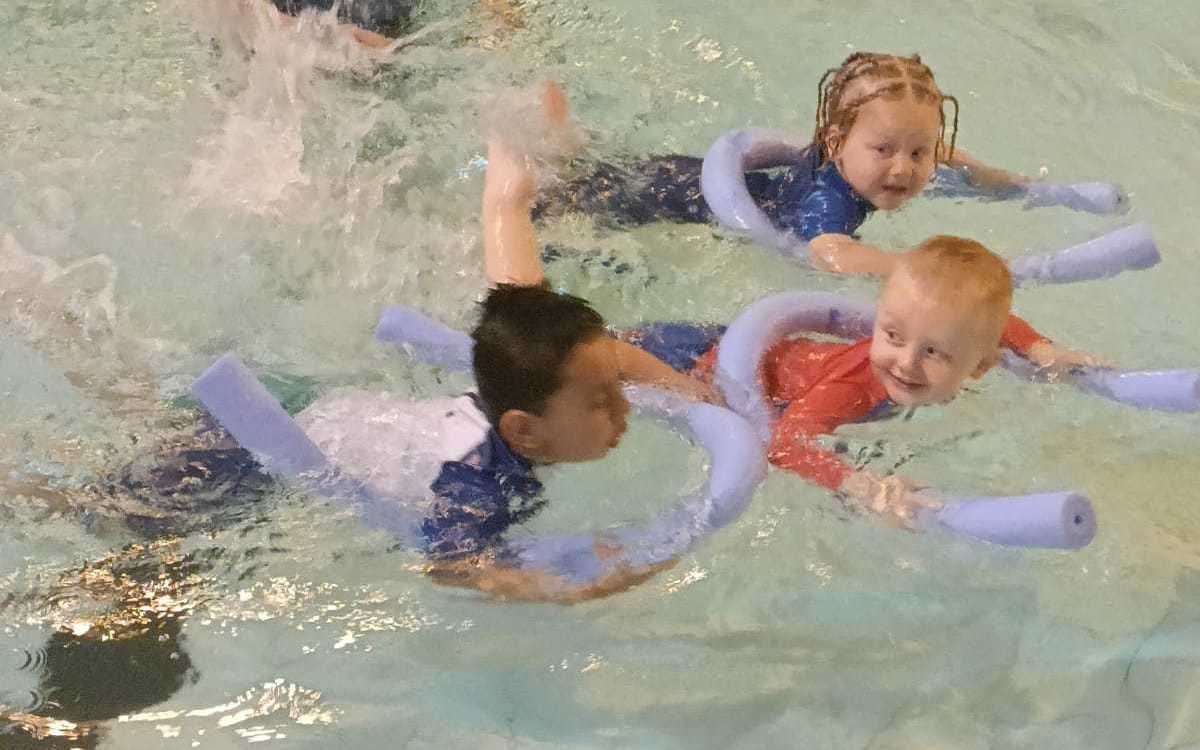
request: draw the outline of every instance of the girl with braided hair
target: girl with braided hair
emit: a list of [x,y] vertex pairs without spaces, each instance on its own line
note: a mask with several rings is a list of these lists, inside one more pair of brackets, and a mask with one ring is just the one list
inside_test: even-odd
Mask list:
[[[814,136],[799,162],[780,175],[749,171],[745,176],[747,190],[777,226],[809,243],[811,262],[820,269],[841,273],[885,276],[895,267],[897,256],[857,241],[855,232],[874,210],[897,210],[923,191],[940,165],[956,172],[978,193],[997,198],[1029,196],[1031,205],[1039,205],[1034,184],[1021,175],[984,165],[957,147],[958,101],[940,90],[929,67],[915,54],[909,57],[858,51],[820,78]],[[601,165],[590,174],[567,184],[565,195],[553,196],[540,213],[582,210],[623,226],[654,221],[707,222],[714,218],[699,189],[702,158],[672,155],[653,157],[631,166]],[[1079,205],[1087,211],[1113,210]]]

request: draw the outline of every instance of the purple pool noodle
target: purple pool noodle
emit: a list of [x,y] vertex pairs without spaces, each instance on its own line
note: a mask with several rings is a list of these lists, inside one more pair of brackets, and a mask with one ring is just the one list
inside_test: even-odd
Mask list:
[[1057,492],[1013,497],[984,497],[955,499],[936,510],[923,511],[918,519],[925,528],[937,528],[1003,545],[1035,548],[1078,549],[1090,544],[1096,532],[1096,521],[1093,508],[1085,496],[1072,492]]
[[322,471],[327,465],[327,460],[318,448],[296,424],[277,401],[235,355],[229,352],[220,358],[193,383],[191,392],[242,447],[254,454],[268,471],[289,475]]
[[1072,378],[1080,387],[1115,401],[1153,410],[1177,412],[1200,412],[1200,371],[1183,369],[1152,371],[1124,371],[1087,368]]
[[[1200,411],[1200,370],[1178,369],[1151,371],[1128,371],[1104,368],[1078,367],[1057,378],[1083,390],[1120,403],[1151,410],[1188,413]],[[1002,362],[1005,368],[1016,375],[1035,382],[1050,382],[1050,377],[1046,372],[1027,360],[1005,350],[1002,355]]]
[[940,164],[926,192],[932,196],[952,199],[975,198],[985,200],[1008,200],[1025,197],[1025,208],[1052,206],[1062,206],[1077,211],[1106,215],[1119,214],[1129,211],[1130,203],[1128,197],[1120,186],[1112,183],[1100,182],[1060,183],[1037,181],[1026,184],[987,188],[972,184],[969,180],[969,168],[963,167],[953,168]]
[[745,236],[763,246],[775,249],[790,258],[807,260],[808,244],[794,235],[778,228],[756,203],[746,187],[744,173],[750,170],[792,165],[800,161],[807,144],[780,132],[758,129],[730,131],[718,138],[707,151],[702,164],[701,177],[701,190],[706,203],[721,226],[737,234]]
[[412,308],[401,306],[393,306],[386,309],[376,327],[375,336],[378,341],[410,348],[418,360],[454,371],[470,372],[472,365],[472,343],[470,337]]
[[1102,236],[1059,251],[1014,259],[1009,262],[1015,285],[1066,283],[1106,278],[1128,270],[1146,269],[1158,263],[1161,258],[1148,226],[1144,223],[1137,223],[1108,233]]
[[1099,214],[1119,214],[1128,211],[1130,205],[1128,197],[1118,184],[1103,182],[1086,182],[1069,184],[1048,182],[1031,182],[1025,188],[1026,208],[1050,206],[1062,206],[1073,210]]

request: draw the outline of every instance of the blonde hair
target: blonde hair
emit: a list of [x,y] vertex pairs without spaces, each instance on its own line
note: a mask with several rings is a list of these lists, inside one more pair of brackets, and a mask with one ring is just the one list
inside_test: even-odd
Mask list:
[[919,287],[924,295],[974,311],[989,345],[998,345],[1011,310],[1012,294],[1012,278],[1006,262],[974,240],[939,234],[928,239],[902,258],[897,268],[904,271]]
[[[934,159],[947,163],[953,156],[958,124],[958,102],[955,97],[943,94],[935,83],[933,73],[917,54],[907,57],[878,53],[858,52],[851,55],[838,67],[827,70],[818,83],[818,100],[813,143],[823,147],[826,159],[831,158],[835,149],[832,145],[835,138],[844,139],[854,125],[859,109],[868,102],[877,98],[897,100],[909,95],[915,102],[935,104],[939,110],[940,131]],[[948,101],[954,105],[953,119],[948,151],[945,147],[946,118],[943,104]],[[862,91],[866,83],[876,84]]]

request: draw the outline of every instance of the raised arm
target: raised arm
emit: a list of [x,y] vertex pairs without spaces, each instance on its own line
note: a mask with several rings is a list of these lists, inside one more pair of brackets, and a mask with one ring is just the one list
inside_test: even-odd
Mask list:
[[534,192],[534,178],[524,156],[518,154],[496,137],[491,138],[488,149],[488,160],[482,204],[482,217],[486,275],[491,285],[508,284],[522,286],[535,286],[543,283],[544,275],[533,229],[531,209]]
[[[486,272],[490,285],[507,284],[522,286],[534,286],[544,283],[544,273],[534,233],[531,212],[536,190],[532,166],[527,155],[518,152],[503,139],[493,133],[488,141],[488,160],[482,204],[482,215]],[[569,110],[565,94],[555,83],[548,81],[543,84],[541,92],[542,113],[550,127],[566,126]]]

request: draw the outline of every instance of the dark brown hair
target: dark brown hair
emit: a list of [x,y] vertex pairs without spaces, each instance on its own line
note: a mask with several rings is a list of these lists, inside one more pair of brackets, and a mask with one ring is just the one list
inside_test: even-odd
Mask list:
[[484,413],[495,426],[505,412],[516,409],[535,414],[543,412],[550,397],[562,387],[566,363],[576,346],[592,341],[605,333],[603,318],[583,299],[567,294],[554,292],[544,286],[500,285],[490,290],[482,305],[481,320],[473,332],[473,369]]

